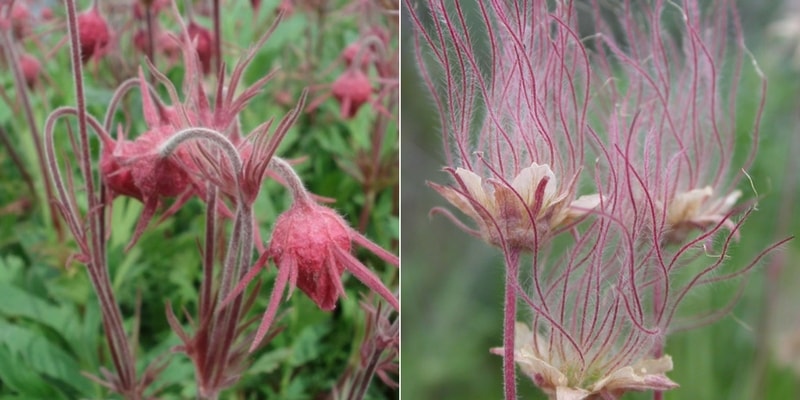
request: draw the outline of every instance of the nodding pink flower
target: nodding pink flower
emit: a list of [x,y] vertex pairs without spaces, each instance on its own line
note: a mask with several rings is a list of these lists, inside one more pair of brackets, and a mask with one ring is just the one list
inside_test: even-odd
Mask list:
[[351,66],[355,60],[356,56],[360,56],[361,58],[358,66],[361,70],[366,71],[370,64],[370,52],[368,49],[364,49],[365,54],[360,54],[363,45],[359,42],[355,42],[347,45],[341,54],[342,59],[344,60],[347,67]]
[[280,300],[288,284],[290,297],[293,290],[297,286],[323,310],[328,311],[333,310],[339,297],[346,295],[341,280],[344,271],[348,271],[368,287],[385,299],[395,310],[399,310],[399,301],[372,271],[351,254],[353,241],[369,250],[385,261],[395,266],[400,265],[397,257],[380,248],[349,226],[345,220],[330,208],[317,204],[303,187],[301,182],[285,161],[273,157],[273,166],[288,182],[288,187],[292,190],[294,202],[290,208],[279,216],[274,225],[268,248],[223,302],[221,309],[240,294],[271,259],[278,268],[278,276],[273,288],[268,307],[265,312],[251,348],[255,349],[268,331],[275,317]]
[[359,68],[349,68],[339,76],[333,83],[331,87],[331,92],[334,97],[340,104],[342,118],[349,119],[353,118],[361,107],[363,105],[369,101],[373,91],[371,83],[368,76]]
[[[32,15],[24,1],[15,1],[9,13],[13,35],[17,38],[22,38],[28,35],[30,32],[32,20]],[[4,17],[5,16],[0,16],[0,23]]]
[[[162,54],[169,60],[174,62],[180,58],[181,50],[181,45],[176,36],[168,31],[159,30],[155,33],[154,42],[155,51],[156,51]],[[139,29],[134,34],[132,39],[134,47],[139,51],[145,54],[148,54],[150,44],[147,29]]]
[[54,14],[51,8],[46,6],[45,6],[41,8],[40,15],[42,19],[46,21],[50,21],[54,19]]
[[93,58],[98,59],[104,55],[111,40],[111,33],[104,17],[100,14],[98,6],[96,2],[90,9],[78,15],[77,19],[80,45],[81,49],[81,58],[84,63]]
[[[154,92],[140,69],[138,79],[121,86],[115,94],[112,104],[118,104],[121,96],[138,86],[141,92],[143,116],[148,129],[131,141],[120,133],[115,141],[106,133],[101,133],[103,144],[100,161],[102,178],[113,196],[122,195],[133,197],[143,202],[145,207],[128,248],[136,242],[165,199],[176,198],[160,219],[168,217],[195,195],[205,200],[207,196],[204,182],[211,181],[234,202],[250,207],[258,194],[267,172],[267,166],[278,145],[299,115],[299,110],[295,109],[282,118],[273,130],[274,117],[256,128],[245,138],[240,131],[239,114],[273,76],[271,72],[239,92],[237,88],[245,70],[254,57],[256,51],[268,38],[273,30],[268,30],[233,69],[229,79],[219,79],[215,88],[216,102],[213,109],[202,83],[202,68],[187,27],[179,43],[183,52],[185,69],[183,86],[185,99],[178,98],[178,90],[163,74],[150,65],[150,73],[165,86],[172,103],[168,105],[152,96]],[[231,212],[223,202],[218,202],[222,216],[232,216]],[[244,169],[240,172],[231,164],[235,157]],[[305,103],[306,92],[300,98],[300,104]],[[227,151],[218,152],[219,146],[223,146]],[[207,140],[216,141],[216,145],[209,145]]]
[[41,70],[41,63],[31,54],[26,53],[19,56],[19,60],[20,68],[23,74],[26,84],[31,88],[35,86],[38,81]]

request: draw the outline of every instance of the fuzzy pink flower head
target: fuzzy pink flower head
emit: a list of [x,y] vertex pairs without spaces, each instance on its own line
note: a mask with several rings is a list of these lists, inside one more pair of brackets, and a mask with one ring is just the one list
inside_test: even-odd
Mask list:
[[46,21],[50,21],[54,19],[55,16],[54,13],[50,7],[45,6],[41,8],[40,15],[41,18]]
[[[362,46],[360,42],[355,42],[346,46],[342,52],[341,56],[345,62],[346,66],[350,67],[353,63],[361,50]],[[365,70],[367,69],[370,63],[370,59],[369,50],[365,49],[360,56],[361,60],[358,66],[360,69]]]
[[13,31],[14,37],[21,38],[25,36],[30,32],[32,20],[32,15],[24,2],[19,0],[14,2],[13,8],[10,11],[11,26]]
[[[185,152],[182,148],[177,149],[175,156],[165,156],[158,153],[158,146],[173,133],[168,127],[160,127],[147,132],[133,142],[134,152],[138,153],[131,167],[134,182],[142,191],[146,195],[165,197],[175,197],[187,190],[191,183],[191,179],[186,169],[177,158]],[[184,157],[188,162],[188,157]]]
[[22,71],[25,81],[28,87],[33,87],[38,81],[39,76],[41,72],[41,63],[31,54],[26,53],[19,56],[19,61],[20,67]]
[[167,213],[162,218],[177,210],[193,194],[202,193],[202,187],[195,183],[195,165],[187,149],[179,147],[166,154],[163,146],[175,132],[170,125],[162,125],[151,129],[132,141],[120,137],[115,141],[109,137],[102,138],[104,143],[100,161],[100,170],[103,181],[111,192],[112,197],[122,195],[132,197],[144,203],[144,208],[134,233],[127,247],[132,247],[136,242],[154,216],[159,206],[165,198],[178,198]]
[[191,178],[183,162],[191,163],[190,159],[183,148],[177,149],[175,155],[166,157],[158,153],[158,146],[172,134],[172,130],[167,126],[162,126],[149,131],[132,141],[122,139],[112,146],[108,146],[101,155],[101,172],[108,185],[115,193],[129,196],[142,200],[147,198],[176,197],[188,189],[192,182]]
[[83,63],[87,62],[91,58],[98,58],[104,54],[111,40],[111,34],[107,22],[100,14],[97,8],[93,7],[92,9],[82,13],[77,17],[80,46],[81,48],[81,56]]
[[224,307],[243,292],[245,288],[257,275],[271,258],[278,268],[278,275],[272,290],[268,307],[263,316],[251,347],[251,351],[258,346],[269,330],[276,315],[284,290],[288,285],[290,297],[294,288],[298,287],[322,309],[328,311],[333,310],[339,297],[345,295],[341,279],[345,269],[389,303],[392,308],[399,311],[399,301],[371,270],[351,254],[353,241],[392,265],[399,266],[399,259],[370,241],[348,226],[344,219],[334,211],[316,203],[303,188],[303,194],[296,196],[292,207],[279,216],[273,227],[272,237],[268,248],[222,303]]
[[137,187],[133,179],[132,170],[129,166],[124,166],[120,165],[121,161],[126,158],[135,156],[135,147],[131,141],[123,139],[108,145],[104,146],[100,159],[100,172],[104,182],[114,195],[123,195],[135,198],[141,201],[143,200],[143,195],[141,189]]
[[334,249],[350,253],[351,247],[351,239],[348,225],[337,213],[326,207],[315,205],[301,205],[292,207],[280,216],[275,223],[268,251],[272,254],[274,261],[279,269],[291,265],[297,267],[297,286],[322,309],[328,311],[334,309],[338,298],[342,293],[340,280],[345,268],[343,264],[334,261],[332,255]]
[[331,88],[333,96],[341,104],[341,114],[342,118],[349,119],[354,117],[362,105],[368,102],[372,94],[372,85],[369,79],[365,73],[357,69],[349,69],[336,79]]

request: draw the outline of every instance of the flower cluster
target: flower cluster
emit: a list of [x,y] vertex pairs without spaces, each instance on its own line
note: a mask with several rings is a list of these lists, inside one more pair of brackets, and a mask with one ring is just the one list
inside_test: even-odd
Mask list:
[[[214,1],[207,13],[215,23],[213,32],[201,26],[192,16],[192,5],[187,3],[181,12],[173,1],[138,1],[123,6],[147,29],[137,38],[148,58],[135,61],[140,67],[115,87],[102,121],[87,112],[83,67],[91,59],[95,70],[108,54],[116,52],[119,37],[131,24],[115,34],[101,11],[101,2],[94,1],[89,9],[79,14],[74,0],[66,0],[69,46],[77,105],[60,107],[50,114],[45,123],[45,172],[50,172],[55,193],[51,202],[68,226],[78,248],[73,260],[85,264],[100,302],[104,330],[115,371],[102,370],[101,376],[92,379],[126,398],[140,398],[167,364],[157,359],[137,377],[138,366],[109,277],[107,250],[110,208],[117,198],[128,197],[145,204],[126,249],[135,245],[161,207],[168,206],[161,214],[162,220],[174,214],[195,196],[205,204],[205,235],[202,244],[202,278],[198,289],[196,315],[187,316],[188,330],[166,301],[167,322],[182,343],[171,350],[185,354],[193,363],[199,398],[217,398],[220,392],[236,383],[248,365],[248,354],[279,333],[282,328],[272,326],[286,288],[300,288],[320,309],[330,312],[345,293],[343,275],[346,270],[385,300],[392,310],[374,318],[383,323],[384,314],[400,311],[397,296],[352,252],[357,244],[391,266],[399,267],[399,258],[367,239],[362,230],[353,229],[332,209],[317,203],[289,162],[276,156],[280,144],[300,117],[309,91],[305,88],[280,119],[259,113],[261,120],[250,132],[239,119],[254,97],[277,75],[276,70],[247,70],[286,14],[270,15],[271,26],[246,49],[242,49],[238,61],[229,67],[220,59],[220,1]],[[269,176],[288,188],[295,202],[276,217],[268,244],[261,241],[259,221],[255,214],[256,202]],[[248,329],[254,320],[246,317],[259,289],[244,297],[244,290],[272,260],[279,271],[261,325],[255,330]],[[177,59],[156,64],[153,58],[157,51],[156,34],[169,39],[170,56],[181,57],[183,82],[180,91],[167,73]],[[354,59],[367,59],[378,71],[397,72],[384,64],[395,58],[385,47],[365,43]],[[391,383],[386,372],[392,372],[396,352],[389,351],[378,370],[366,364],[359,368],[359,390],[366,390],[375,373]],[[375,119],[376,153],[382,157],[382,141],[393,113]],[[377,356],[393,346],[390,332],[371,332],[367,340],[381,340]],[[364,190],[373,198],[384,187],[372,183],[383,177],[377,173],[364,177]],[[167,13],[177,27],[174,34],[161,30],[156,14]],[[140,107],[131,113],[124,98],[138,88]],[[78,128],[60,136],[59,122],[75,117]],[[112,21],[119,16],[109,11],[122,5],[102,5]],[[344,118],[351,118],[360,105],[354,100]],[[393,96],[379,98],[392,109],[397,104]],[[99,156],[94,153],[93,132],[99,140]],[[71,148],[65,154],[57,150],[64,142]],[[367,167],[383,167],[381,157]],[[386,84],[396,95],[395,81]],[[367,217],[371,212],[369,203],[363,207]],[[2,44],[6,42],[5,32],[0,31]],[[141,110],[142,121],[133,121]],[[74,158],[79,168],[70,167]]]
[[[692,288],[743,276],[772,246],[751,262],[731,267],[723,265],[729,244],[737,238],[743,219],[733,220],[746,207],[736,205],[742,193],[735,189],[753,160],[757,146],[750,147],[744,163],[733,166],[737,88],[746,51],[732,1],[719,1],[702,11],[698,1],[686,0],[677,5],[663,1],[609,9],[595,1],[582,11],[574,1],[494,2],[476,5],[480,17],[471,21],[465,4],[434,1],[424,5],[409,0],[405,2],[415,26],[414,39],[420,74],[438,109],[448,172],[456,183],[451,185],[429,184],[478,227],[472,229],[445,208],[435,208],[469,233],[503,250],[506,263],[506,289],[503,347],[491,350],[504,357],[505,399],[516,399],[514,362],[552,399],[617,398],[627,391],[667,390],[678,386],[665,375],[672,367],[672,358],[662,353],[665,338],[669,331],[715,320],[730,308],[725,307],[696,318],[678,322],[677,307]],[[529,306],[531,323],[517,323],[517,300]],[[568,246],[551,246],[552,239],[565,232],[573,238]],[[591,35],[578,22],[580,13],[594,22]],[[756,144],[762,101],[752,132]],[[720,69],[734,59],[730,76]],[[530,268],[520,268],[526,254],[530,254]],[[667,26],[678,29],[678,35],[665,34]],[[706,265],[694,265],[702,254]]]

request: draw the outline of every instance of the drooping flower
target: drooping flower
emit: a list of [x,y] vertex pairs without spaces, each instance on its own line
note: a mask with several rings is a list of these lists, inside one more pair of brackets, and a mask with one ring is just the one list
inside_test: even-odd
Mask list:
[[82,62],[86,63],[89,59],[98,59],[104,55],[111,41],[111,32],[105,19],[100,13],[98,4],[96,1],[93,6],[88,10],[78,15],[77,19]]
[[24,53],[19,56],[19,60],[20,68],[24,77],[25,81],[29,88],[31,88],[35,86],[39,79],[39,76],[41,72],[41,64],[36,57],[28,53]]
[[341,280],[344,271],[348,271],[368,287],[381,296],[395,309],[399,311],[399,301],[370,269],[351,254],[353,242],[365,247],[390,264],[397,266],[400,262],[396,257],[377,246],[352,228],[333,210],[316,203],[302,187],[298,178],[292,179],[286,171],[291,168],[274,158],[277,164],[272,167],[284,172],[282,176],[290,181],[289,186],[294,195],[294,204],[279,216],[274,225],[268,248],[222,304],[221,309],[239,295],[271,259],[277,267],[278,273],[268,305],[250,350],[256,349],[272,324],[285,289],[288,284],[290,297],[295,286],[299,288],[323,310],[328,311],[333,310],[339,297],[346,295]]
[[370,100],[372,93],[372,85],[368,77],[361,69],[350,67],[334,81],[331,87],[331,92],[333,96],[340,104],[341,114],[342,118],[348,119],[353,118],[361,107]]
[[203,73],[208,74],[211,70],[211,63],[214,56],[214,40],[209,30],[193,21],[188,24],[187,29],[188,35],[195,45],[195,49],[200,60]]

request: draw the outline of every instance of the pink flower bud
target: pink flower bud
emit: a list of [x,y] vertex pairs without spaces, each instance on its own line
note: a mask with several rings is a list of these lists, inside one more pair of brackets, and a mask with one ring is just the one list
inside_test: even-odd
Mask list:
[[[346,65],[350,67],[355,60],[358,55],[361,48],[361,43],[355,42],[346,46],[341,55],[344,60]],[[366,70],[370,62],[369,51],[365,49],[365,50],[361,56],[361,60],[359,66],[362,70]]]
[[323,206],[302,204],[292,207],[278,218],[275,224],[269,249],[279,269],[294,265],[297,269],[297,286],[323,310],[330,311],[335,307],[337,299],[342,292],[340,279],[344,271],[344,264],[335,261],[331,251],[336,249],[349,253],[351,248],[351,241],[348,226],[344,220],[332,210]]
[[41,8],[40,15],[43,20],[48,21],[52,20],[54,18],[54,14],[51,8],[46,6]]
[[18,38],[26,36],[30,31],[32,15],[26,5],[21,1],[16,1],[13,6],[10,12],[11,25],[13,30],[14,36]]
[[359,109],[364,103],[368,102],[372,93],[372,86],[367,75],[357,69],[349,69],[341,75],[332,85],[332,93],[341,106],[341,117],[348,119],[353,118]]
[[29,54],[25,53],[20,56],[19,61],[22,72],[28,87],[33,87],[38,80],[39,75],[41,71],[41,65],[39,61],[33,56]]
[[91,57],[99,58],[105,51],[110,41],[110,32],[107,22],[99,13],[96,7],[80,14],[77,18],[82,61],[87,62]]

